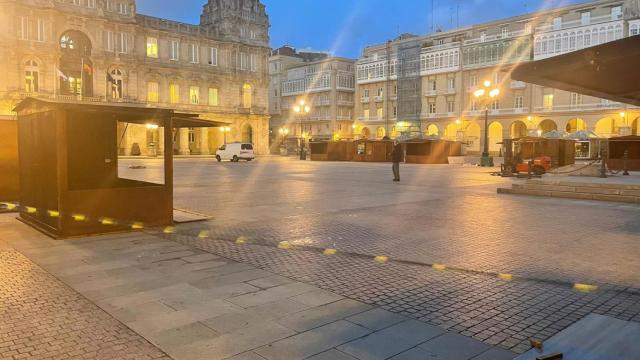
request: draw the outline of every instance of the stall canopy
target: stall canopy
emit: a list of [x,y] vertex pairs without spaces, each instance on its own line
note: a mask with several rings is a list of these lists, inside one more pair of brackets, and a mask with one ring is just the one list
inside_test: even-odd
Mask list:
[[640,59],[640,35],[611,42],[601,45],[542,60],[522,64],[517,67],[512,74],[512,79],[592,96],[629,104],[640,106],[640,71],[638,71],[638,59]]

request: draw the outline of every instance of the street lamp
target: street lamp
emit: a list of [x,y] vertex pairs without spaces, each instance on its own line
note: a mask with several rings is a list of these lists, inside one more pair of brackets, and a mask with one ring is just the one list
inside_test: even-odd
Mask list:
[[223,133],[224,138],[224,142],[225,146],[227,142],[227,137],[226,139],[227,133],[231,131],[231,128],[227,126],[224,126],[219,128],[222,133]]
[[285,139],[289,132],[289,129],[285,127],[279,129],[279,134],[281,135],[282,139],[282,141],[281,146],[284,147],[285,145]]
[[293,110],[300,119],[300,160],[306,160],[306,153],[304,148],[305,144],[304,145],[303,130],[303,117],[310,113],[310,106],[306,105],[304,100],[300,100],[298,105],[294,106]]
[[489,80],[483,82],[484,87],[479,89],[474,92],[474,97],[484,104],[485,108],[484,138],[484,144],[483,151],[481,159],[481,167],[493,167],[493,158],[489,156],[488,131],[489,133],[488,124],[489,104],[493,99],[497,98],[500,94],[500,90],[497,88],[491,88],[492,84]]

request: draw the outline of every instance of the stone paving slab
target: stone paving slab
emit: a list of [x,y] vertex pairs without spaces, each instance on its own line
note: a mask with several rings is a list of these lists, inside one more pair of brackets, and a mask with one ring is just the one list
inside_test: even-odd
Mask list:
[[128,359],[170,359],[167,355],[134,332],[46,272],[15,250],[0,250],[0,329],[0,359]]
[[[322,358],[334,354],[340,354],[335,359],[381,359],[389,357],[388,346],[374,347],[368,352],[352,356],[335,348],[343,345],[347,349],[361,349],[371,336],[393,340],[393,345],[421,342],[434,336],[435,327],[387,312],[322,289],[218,256],[207,256],[207,252],[188,246],[190,250],[179,249],[183,256],[174,258],[158,257],[156,262],[146,260],[143,269],[135,261],[129,265],[134,274],[156,275],[142,280],[138,276],[130,280],[134,283],[120,282],[114,287],[112,281],[127,279],[127,268],[97,269],[86,259],[92,259],[96,264],[111,263],[115,254],[122,250],[121,262],[135,260],[140,255],[126,246],[129,240],[134,247],[145,241],[137,236],[134,240],[123,235],[114,235],[97,240],[61,243],[82,247],[84,253],[64,270],[48,255],[45,267],[69,274],[73,268],[81,269],[79,274],[70,276],[72,286],[77,285],[81,288],[89,281],[104,282],[105,287],[98,287],[102,298],[96,303],[122,323],[115,320],[97,308],[104,315],[133,335],[146,338],[141,342],[152,349],[156,346],[174,359],[228,359],[245,360]],[[220,280],[219,286],[213,280],[204,288],[194,287],[193,283],[207,278]],[[212,267],[193,267],[208,262],[225,262]],[[31,251],[35,259],[45,255],[46,251]],[[28,240],[28,249],[34,249],[38,242]],[[134,351],[126,356],[145,359]],[[158,244],[156,236],[146,235],[154,244]],[[94,295],[97,290],[79,290]],[[118,246],[106,246],[111,239]],[[444,329],[437,329],[438,334],[446,333]],[[19,241],[12,241],[12,246],[20,245]],[[174,242],[164,239],[167,246]],[[169,261],[168,266],[156,266]],[[51,246],[43,240],[43,247]],[[142,282],[153,284],[143,287]],[[158,356],[167,356],[160,352]]]
[[403,322],[369,335],[363,338],[338,347],[339,350],[360,359],[383,360],[404,352],[430,339],[443,334],[443,329],[414,320],[407,320]]

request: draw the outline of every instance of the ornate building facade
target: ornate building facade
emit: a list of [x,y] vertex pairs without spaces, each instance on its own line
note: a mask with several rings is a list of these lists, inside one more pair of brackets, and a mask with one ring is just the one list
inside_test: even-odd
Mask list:
[[[210,154],[225,141],[253,142],[256,154],[267,154],[269,145],[268,78],[267,67],[269,52],[269,20],[263,4],[258,0],[210,0],[204,5],[199,26],[138,14],[135,0],[8,0],[0,3],[0,45],[3,49],[0,64],[0,117],[13,118],[12,107],[22,99],[29,96],[88,102],[138,103],[150,107],[164,107],[201,114],[202,118],[228,123],[229,134],[214,128],[181,129],[174,134],[175,154]],[[119,136],[120,152],[125,155],[150,154],[162,149],[162,130],[149,126],[129,124],[121,127]]]
[[[423,36],[406,35],[387,43],[367,47],[356,65],[356,96],[354,133],[356,137],[381,138],[387,135],[393,138],[408,133],[408,123],[415,124],[423,135],[466,141],[468,154],[481,152],[484,133],[484,105],[475,100],[474,93],[487,79],[500,89],[500,95],[488,106],[490,114],[489,141],[491,153],[499,153],[502,139],[528,135],[537,136],[555,130],[561,133],[573,133],[580,130],[591,131],[601,137],[640,134],[640,108],[550,88],[546,88],[513,80],[509,74],[519,63],[541,59],[640,34],[640,0],[603,0],[550,10]],[[418,93],[417,115],[418,121],[407,121],[402,111],[403,83]],[[416,78],[403,79],[398,62],[415,63]],[[401,49],[417,48],[415,54],[403,58]]]
[[[288,139],[292,140],[301,138],[319,140],[323,140],[347,138],[351,136],[352,115],[354,103],[355,82],[354,61],[349,59],[329,56],[325,53],[296,52],[293,48],[285,47],[272,51],[269,68],[271,78],[270,107],[272,134],[277,134],[280,129],[286,129]],[[302,102],[308,107],[309,113],[301,112],[297,114],[294,110]],[[271,141],[277,144],[281,142]]]

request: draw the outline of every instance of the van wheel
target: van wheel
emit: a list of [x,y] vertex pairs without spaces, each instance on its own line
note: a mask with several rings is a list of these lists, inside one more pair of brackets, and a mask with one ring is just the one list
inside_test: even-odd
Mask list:
[[532,170],[532,171],[535,175],[540,176],[546,173],[544,167],[538,166],[534,166]]
[[234,162],[238,162],[239,160],[239,158],[235,155],[234,154],[232,161]]
[[218,155],[216,155],[216,160],[219,162],[221,162],[221,157]]

